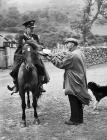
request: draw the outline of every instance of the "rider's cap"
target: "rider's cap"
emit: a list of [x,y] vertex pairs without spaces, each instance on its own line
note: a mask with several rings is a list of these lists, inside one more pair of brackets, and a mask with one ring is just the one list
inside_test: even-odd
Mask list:
[[25,22],[24,21],[23,26],[25,26],[26,28],[35,27],[35,20],[31,20],[29,21]]

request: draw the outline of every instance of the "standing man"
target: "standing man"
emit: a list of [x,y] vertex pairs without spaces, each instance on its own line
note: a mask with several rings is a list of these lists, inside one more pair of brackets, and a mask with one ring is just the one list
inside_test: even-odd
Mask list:
[[68,51],[69,52],[63,52],[61,55],[60,53],[56,55],[46,54],[47,58],[48,59],[57,67],[61,69],[65,69],[64,78],[64,83],[65,95],[68,95],[69,100],[70,104],[71,111],[71,115],[69,120],[65,122],[65,124],[72,125],[77,125],[83,123],[83,105],[89,105],[89,103],[91,99],[90,95],[88,93],[87,82],[86,73],[86,69],[85,64],[84,57],[81,51],[77,48],[78,44],[78,40],[77,40],[74,38],[68,38],[67,40],[66,38],[65,44],[67,45]]
[[[22,48],[25,43],[26,43],[32,46],[34,50],[38,48],[38,50],[43,49],[43,46],[40,44],[38,34],[37,36],[34,32],[35,24],[35,20],[32,20],[28,21],[24,23],[23,24],[24,28],[25,26],[25,30],[24,34],[20,34],[18,40],[18,44],[17,48],[15,52],[14,58],[14,62],[12,70],[10,73],[11,77],[12,75],[14,85],[13,88],[10,88],[8,85],[8,89],[10,90],[14,90],[14,92],[18,92],[18,85],[17,81],[18,71],[20,66],[22,62],[21,60],[20,62],[20,55],[22,55]],[[39,83],[41,92],[45,92],[45,91],[42,86],[42,84],[49,82],[49,76],[45,68],[44,63],[43,63],[41,58],[40,57],[38,53],[38,58],[36,55],[36,58],[34,62],[34,65],[37,67],[39,75]]]

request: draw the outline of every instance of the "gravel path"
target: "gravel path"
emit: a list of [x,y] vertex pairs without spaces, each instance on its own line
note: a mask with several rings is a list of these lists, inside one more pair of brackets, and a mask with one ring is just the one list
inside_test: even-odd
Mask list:
[[[52,64],[48,63],[47,62],[46,66],[49,72],[51,80],[50,80],[49,84],[45,85],[44,88],[45,88],[47,92],[43,94],[39,101],[39,105],[38,112],[41,123],[37,126],[38,125],[33,125],[33,108],[29,109],[26,110],[27,118],[27,127],[23,128],[20,127],[21,115],[21,109],[20,98],[18,94],[14,94],[12,97],[6,88],[6,85],[11,83],[12,81],[13,80],[8,76],[9,70],[0,71],[0,125],[0,140],[106,140],[107,138],[107,98],[105,98],[100,102],[99,107],[99,114],[92,112],[92,110],[91,106],[87,107],[85,107],[84,114],[84,122],[82,125],[78,126],[68,126],[64,124],[64,121],[69,118],[70,113],[69,104],[67,96],[64,95],[64,92],[62,88],[63,84],[63,72],[65,71],[55,68]],[[103,64],[103,65],[94,66],[88,69],[87,70],[87,75],[88,81],[94,81],[98,83],[98,84],[105,85],[107,84],[107,64]]]

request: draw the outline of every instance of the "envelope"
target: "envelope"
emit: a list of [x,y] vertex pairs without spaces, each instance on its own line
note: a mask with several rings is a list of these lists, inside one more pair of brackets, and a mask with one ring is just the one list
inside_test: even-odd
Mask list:
[[51,50],[47,49],[43,49],[43,53],[47,54],[51,54]]

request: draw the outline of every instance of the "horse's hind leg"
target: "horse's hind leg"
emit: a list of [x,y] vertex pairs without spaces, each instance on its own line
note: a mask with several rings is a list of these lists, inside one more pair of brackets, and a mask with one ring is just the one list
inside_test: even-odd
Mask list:
[[27,91],[27,107],[30,108],[31,107],[30,104],[30,98],[29,91]]
[[25,98],[25,93],[21,93],[20,95],[20,91],[19,90],[20,97],[21,95],[22,106],[22,124],[24,128],[26,125],[26,116],[25,111],[26,107]]
[[37,108],[37,101],[36,94],[32,93],[33,95],[33,103],[32,103],[34,110],[34,124],[39,124],[40,122],[39,117],[38,119]]

